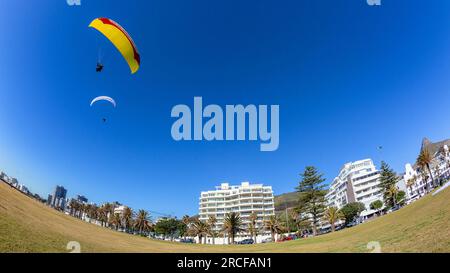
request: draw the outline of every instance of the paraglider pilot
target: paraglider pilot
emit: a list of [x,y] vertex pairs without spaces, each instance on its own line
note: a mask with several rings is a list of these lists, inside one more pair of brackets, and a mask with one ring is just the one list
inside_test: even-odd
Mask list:
[[104,66],[102,65],[104,64],[102,64],[98,62],[97,61],[96,72],[101,72],[102,71]]

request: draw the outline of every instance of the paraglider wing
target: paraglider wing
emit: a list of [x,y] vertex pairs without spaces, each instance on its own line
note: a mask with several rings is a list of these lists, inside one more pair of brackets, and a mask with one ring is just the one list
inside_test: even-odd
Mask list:
[[105,96],[99,96],[95,98],[91,101],[90,105],[92,108],[93,104],[94,104],[99,101],[105,101],[110,102],[115,108],[116,106],[116,102],[111,97]]
[[120,52],[129,65],[132,75],[139,69],[140,65],[140,56],[137,50],[137,48],[134,42],[127,32],[117,23],[110,19],[106,18],[97,18],[90,23],[89,27],[95,28],[111,41],[114,45]]

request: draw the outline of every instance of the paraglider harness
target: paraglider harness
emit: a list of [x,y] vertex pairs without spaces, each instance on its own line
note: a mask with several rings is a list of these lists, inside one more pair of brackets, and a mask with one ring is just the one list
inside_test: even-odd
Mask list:
[[104,66],[99,62],[97,62],[96,71],[97,72],[101,72],[102,71]]

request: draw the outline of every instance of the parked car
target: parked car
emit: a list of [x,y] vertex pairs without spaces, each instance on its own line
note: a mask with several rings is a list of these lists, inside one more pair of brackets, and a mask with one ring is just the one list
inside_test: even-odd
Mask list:
[[262,243],[269,243],[273,242],[272,238],[267,238],[263,240],[262,239]]
[[292,236],[287,236],[283,237],[277,240],[277,242],[282,242],[294,240],[294,237]]
[[250,244],[254,244],[254,240],[252,239],[245,239],[237,243],[240,244],[244,244],[242,245]]
[[180,242],[183,243],[187,243],[192,244],[196,242],[192,239],[181,239]]

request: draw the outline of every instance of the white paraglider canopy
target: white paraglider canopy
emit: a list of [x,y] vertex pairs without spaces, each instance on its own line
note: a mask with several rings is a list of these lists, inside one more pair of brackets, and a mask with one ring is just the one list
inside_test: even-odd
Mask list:
[[116,107],[116,103],[113,98],[112,98],[108,96],[99,96],[95,98],[91,101],[90,105],[92,108],[93,104],[94,104],[99,101],[105,101],[109,102],[115,107]]

